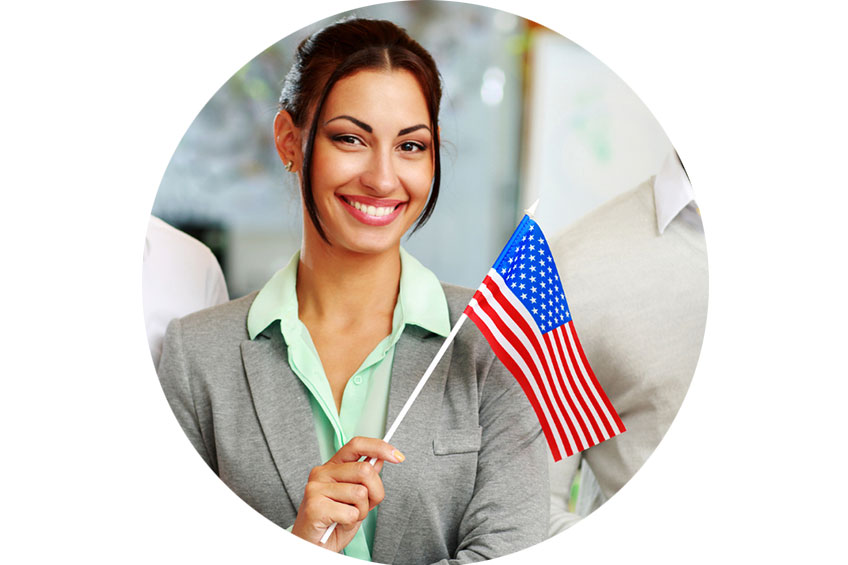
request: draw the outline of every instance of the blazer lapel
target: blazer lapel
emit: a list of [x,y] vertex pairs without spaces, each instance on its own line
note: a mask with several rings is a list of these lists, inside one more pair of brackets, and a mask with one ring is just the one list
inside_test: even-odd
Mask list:
[[[439,415],[453,347],[450,346],[395,433],[390,443],[406,455],[407,459],[401,464],[384,464],[381,475],[385,491],[385,498],[378,508],[377,523],[373,542],[372,561],[386,563],[393,562],[411,514],[418,506],[420,478],[427,463],[426,453],[432,451],[434,432],[438,427],[433,420]],[[415,326],[407,326],[395,347],[388,407],[387,427],[391,425],[434,357],[444,340],[440,335],[433,334]]]
[[253,340],[247,340],[241,343],[242,358],[252,398],[260,425],[280,477],[296,512],[300,505],[311,469],[321,463],[308,392],[289,366],[287,360],[287,349],[279,331],[272,331],[268,329]]

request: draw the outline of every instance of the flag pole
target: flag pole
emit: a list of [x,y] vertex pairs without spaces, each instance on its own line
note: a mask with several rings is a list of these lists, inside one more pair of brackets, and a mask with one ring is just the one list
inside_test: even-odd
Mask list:
[[[463,313],[456,322],[434,358],[423,375],[385,435],[382,441],[389,442],[392,437],[426,383],[447,349],[452,342],[459,330],[467,319],[467,315]],[[325,544],[336,527],[338,523],[334,522],[328,528],[320,540],[321,545]],[[539,203],[539,198],[524,212],[532,218]],[[373,456],[368,462],[373,466],[376,464],[377,458]]]

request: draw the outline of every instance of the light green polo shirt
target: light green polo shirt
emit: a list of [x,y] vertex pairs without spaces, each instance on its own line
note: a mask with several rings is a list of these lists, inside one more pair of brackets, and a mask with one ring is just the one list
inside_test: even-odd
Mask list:
[[[451,332],[446,298],[437,277],[401,247],[401,272],[398,299],[394,310],[391,333],[379,343],[349,380],[344,390],[340,411],[337,412],[330,386],[307,328],[299,319],[296,286],[299,252],[295,253],[287,266],[276,273],[257,295],[248,313],[247,324],[250,339],[254,338],[272,324],[277,322],[287,346],[289,366],[310,392],[310,400],[321,458],[326,462],[346,443],[355,436],[382,438],[385,432],[394,348],[406,324],[412,324],[445,337]],[[377,507],[369,513],[353,539],[344,550],[345,555],[370,561],[377,513]]]

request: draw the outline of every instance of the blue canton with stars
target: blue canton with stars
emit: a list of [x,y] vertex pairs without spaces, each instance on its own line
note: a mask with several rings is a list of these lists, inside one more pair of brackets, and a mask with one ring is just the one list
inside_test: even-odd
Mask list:
[[538,225],[526,214],[508,243],[492,267],[502,277],[509,288],[532,316],[542,334],[546,333],[572,320],[560,278],[549,247]]

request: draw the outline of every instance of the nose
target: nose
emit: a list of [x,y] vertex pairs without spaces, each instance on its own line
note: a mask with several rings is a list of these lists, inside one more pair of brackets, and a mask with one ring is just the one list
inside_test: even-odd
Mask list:
[[400,181],[392,153],[389,149],[388,151],[377,151],[373,152],[368,164],[367,168],[363,173],[361,177],[363,184],[376,194],[381,195],[387,195],[395,191],[401,185]]

